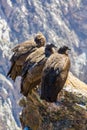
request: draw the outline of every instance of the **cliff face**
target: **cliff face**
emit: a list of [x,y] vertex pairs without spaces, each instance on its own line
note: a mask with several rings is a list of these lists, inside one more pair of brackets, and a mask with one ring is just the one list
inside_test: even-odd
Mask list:
[[11,55],[11,53],[10,49],[12,45],[12,44],[6,41],[2,40],[0,40],[0,124],[1,128],[0,129],[3,130],[1,129],[5,128],[5,130],[10,130],[14,129],[12,130],[18,129],[18,126],[20,126],[19,117],[20,108],[17,103],[17,102],[20,97],[19,90],[18,92],[19,88],[20,87],[18,87],[20,83],[19,81],[19,84],[16,80],[16,83],[13,83],[11,80],[7,79],[6,75],[9,68],[10,62],[9,64],[9,59]]
[[19,43],[30,38],[31,35],[40,31],[46,36],[48,42],[55,43],[58,47],[62,44],[64,44],[68,45],[72,49],[71,53],[72,65],[72,69],[71,67],[72,72],[82,80],[86,82],[87,76],[86,78],[87,72],[87,66],[86,68],[87,63],[86,58],[87,60],[87,49],[86,51],[87,44],[86,46],[87,36],[87,15],[86,10],[87,12],[86,4],[87,6],[87,0],[78,0],[74,0],[68,1],[62,0],[56,1],[58,0],[49,0],[41,1],[27,0],[23,1],[19,0],[8,0],[10,1],[5,0],[1,0],[0,3],[0,29],[1,33],[0,34],[0,38],[7,41],[14,42],[14,44]]
[[[18,126],[20,126],[18,114],[20,110],[20,108],[17,104],[18,99],[21,95],[19,94],[20,90],[19,91],[20,87],[19,79],[18,78],[14,84],[10,79],[7,79],[6,74],[8,70],[10,65],[9,60],[12,54],[11,49],[14,46],[18,43],[22,42],[28,39],[33,35],[39,31],[40,31],[46,36],[47,42],[53,43],[57,45],[58,47],[65,44],[71,47],[71,53],[70,55],[72,63],[71,66],[71,71],[79,78],[87,83],[86,79],[87,79],[87,49],[87,43],[86,45],[87,39],[87,12],[86,14],[87,10],[86,4],[87,6],[87,0],[70,0],[72,1],[66,0],[68,1],[62,0],[41,0],[37,1],[33,0],[1,0],[0,3],[0,116],[0,120],[1,124],[0,125],[3,129],[4,128],[6,124],[6,129],[13,130],[18,129]],[[13,128],[9,128],[12,124]],[[12,85],[12,90],[11,88]]]

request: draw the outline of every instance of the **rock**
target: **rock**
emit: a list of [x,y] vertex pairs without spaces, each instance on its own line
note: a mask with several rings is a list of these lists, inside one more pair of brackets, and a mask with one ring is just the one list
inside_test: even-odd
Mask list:
[[[19,128],[16,123],[13,115],[13,111],[12,110],[14,109],[11,98],[13,97],[13,91],[12,93],[13,89],[13,86],[11,82],[7,79],[6,78],[4,75],[0,74],[0,130],[4,130],[2,129],[8,130],[6,129],[11,130],[13,130],[11,129],[16,130],[14,129],[19,130]],[[16,109],[16,104],[15,107]]]
[[[86,130],[87,128],[87,94],[84,92],[87,90],[87,86],[86,84],[82,82],[73,75],[70,72],[66,83],[66,84],[64,88],[60,93],[60,101],[59,101],[56,103],[50,103],[41,100],[39,94],[38,95],[37,91],[33,91],[31,95],[27,95],[29,96],[25,99],[26,103],[25,107],[23,107],[21,116],[20,117],[21,123],[23,128],[25,126],[30,126],[31,129],[36,130],[59,130],[57,129],[64,130],[78,130],[76,129],[82,130]],[[81,90],[82,88],[82,92]]]
[[26,104],[22,111],[22,114],[20,115],[20,119],[22,126],[23,129],[26,125],[27,126],[29,127],[33,130],[38,130],[40,126],[41,122],[41,117],[36,105],[34,103],[31,98],[30,100],[26,100]]

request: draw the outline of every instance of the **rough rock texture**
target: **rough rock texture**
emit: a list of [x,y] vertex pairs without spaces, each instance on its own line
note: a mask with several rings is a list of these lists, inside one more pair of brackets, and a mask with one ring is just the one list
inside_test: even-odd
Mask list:
[[9,62],[9,58],[7,57],[11,56],[11,50],[10,52],[11,44],[11,43],[3,41],[0,41],[0,130],[4,130],[2,129],[9,130],[16,130],[14,129],[18,130],[19,129],[18,126],[20,126],[19,117],[20,108],[17,103],[17,101],[20,96],[18,90],[20,88],[16,87],[20,84],[17,81],[14,85],[12,81],[9,81],[9,79],[7,79],[6,74],[8,69],[10,68],[8,68]]
[[[20,116],[20,120],[23,128],[25,126],[30,126],[32,130],[79,130],[87,130],[87,92],[86,94],[87,89],[87,85],[82,82],[75,77],[70,73],[65,86],[61,93],[60,94],[60,101],[59,101],[56,103],[48,103],[44,101],[42,101],[37,93],[33,91],[32,96],[28,95],[27,99],[23,98],[20,100],[19,105],[23,107],[22,113]],[[82,88],[82,91],[78,91],[81,90]]]
[[8,79],[6,79],[6,77],[4,75],[0,74],[0,130],[4,130],[2,129],[7,130],[13,130],[11,129],[16,130],[14,129],[18,130],[19,130],[19,129],[16,122],[15,123],[14,112],[16,109],[18,111],[16,107],[18,106],[14,104],[14,100],[12,103],[12,98],[16,99],[14,98],[13,87],[13,86],[11,82],[10,83]]

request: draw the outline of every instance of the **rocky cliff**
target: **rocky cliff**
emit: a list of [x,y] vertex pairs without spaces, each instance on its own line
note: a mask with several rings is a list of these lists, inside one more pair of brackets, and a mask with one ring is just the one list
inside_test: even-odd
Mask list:
[[[5,130],[6,129],[13,130],[18,129],[19,126],[20,128],[20,123],[18,115],[21,109],[18,105],[17,102],[21,95],[20,94],[20,86],[19,79],[17,79],[15,83],[9,79],[7,79],[6,74],[9,68],[10,64],[9,60],[12,54],[11,49],[15,45],[24,41],[31,38],[34,34],[40,31],[46,36],[47,42],[53,43],[57,45],[58,47],[65,44],[71,47],[71,53],[70,55],[72,64],[71,65],[71,70],[75,76],[76,75],[79,79],[87,83],[86,78],[87,80],[87,48],[86,50],[87,44],[86,45],[87,37],[87,12],[86,14],[87,10],[86,4],[87,6],[87,0],[70,0],[72,1],[66,0],[44,0],[46,1],[42,0],[37,1],[33,0],[0,0],[0,120],[2,129],[6,126]],[[12,128],[10,127],[13,126]]]
[[[15,82],[17,83],[14,83],[8,79],[7,79],[6,75],[7,71],[9,68],[8,66],[9,62],[8,63],[9,59],[9,58],[7,57],[11,55],[9,47],[11,44],[8,43],[3,41],[2,43],[0,40],[0,130],[4,130],[2,129],[9,130],[19,130],[20,123],[19,120],[19,116],[18,114],[20,111],[21,110],[17,103],[18,99],[19,99],[20,95],[18,91],[18,87],[19,83]],[[4,43],[4,47],[3,45]]]
[[28,96],[26,99],[22,98],[19,103],[23,108],[22,113],[20,116],[20,120],[22,125],[22,127],[27,126],[28,126],[33,130],[45,130],[43,129],[50,130],[86,130],[87,128],[87,92],[86,94],[87,89],[87,85],[85,84],[75,77],[70,73],[69,72],[68,80],[67,78],[66,84],[64,88],[60,93],[59,99],[58,97],[58,102],[56,103],[48,103],[44,101],[42,101],[37,93],[38,92],[33,91],[32,95],[28,95]]

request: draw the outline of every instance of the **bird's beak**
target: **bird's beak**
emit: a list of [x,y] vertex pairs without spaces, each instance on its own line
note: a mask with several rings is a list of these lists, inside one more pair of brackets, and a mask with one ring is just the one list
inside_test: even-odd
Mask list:
[[69,48],[67,49],[71,51],[71,49]]
[[69,53],[71,50],[69,47],[66,52],[66,54],[70,54]]
[[54,48],[56,48],[58,47],[54,45]]

